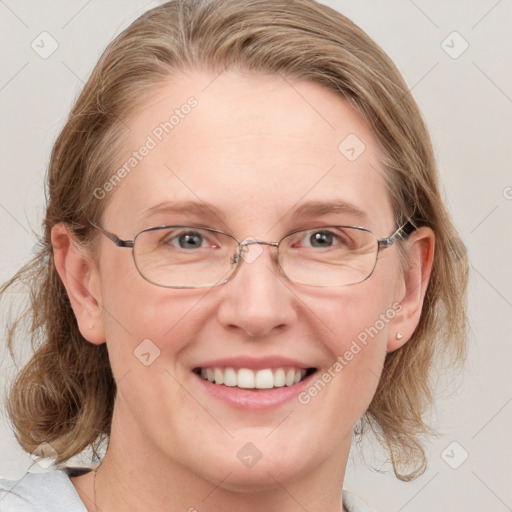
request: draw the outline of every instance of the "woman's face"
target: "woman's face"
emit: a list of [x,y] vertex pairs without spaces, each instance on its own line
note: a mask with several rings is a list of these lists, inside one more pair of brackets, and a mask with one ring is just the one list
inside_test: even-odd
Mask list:
[[[118,387],[111,442],[123,447],[127,458],[149,454],[155,467],[175,466],[214,483],[235,489],[281,482],[330,467],[332,471],[340,471],[349,449],[353,427],[369,405],[377,386],[389,340],[395,337],[398,305],[405,292],[396,244],[380,253],[373,275],[363,283],[342,287],[317,287],[295,284],[279,274],[274,258],[275,249],[267,245],[251,245],[236,275],[223,286],[199,289],[175,289],[156,286],[140,277],[129,249],[120,249],[100,234],[95,294],[102,307],[104,333]],[[138,161],[107,194],[109,202],[100,224],[123,239],[132,239],[141,229],[167,224],[201,225],[226,231],[238,239],[277,241],[292,230],[330,225],[357,225],[371,229],[379,238],[389,236],[396,228],[379,158],[376,138],[360,116],[340,97],[317,84],[270,76],[248,76],[229,71],[217,77],[196,72],[168,83],[128,121],[126,151],[121,157],[119,168],[133,156]],[[199,375],[201,369],[229,379],[225,368],[247,369],[267,383],[271,371],[276,385],[291,371],[310,370],[299,384],[262,390],[248,390],[207,381]],[[336,209],[302,208],[306,203],[347,204]]]

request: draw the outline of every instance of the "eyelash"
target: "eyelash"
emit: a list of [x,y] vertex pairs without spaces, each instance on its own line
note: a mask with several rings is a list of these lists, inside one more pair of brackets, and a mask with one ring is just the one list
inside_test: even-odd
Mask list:
[[[315,228],[311,230],[298,233],[295,234],[300,235],[300,239],[297,241],[302,243],[306,240],[310,240],[311,236],[319,233],[332,235],[334,241],[338,241],[338,243],[348,244],[350,241],[349,237],[338,230],[337,234],[333,228],[323,228]],[[168,233],[161,241],[162,244],[175,245],[171,242],[178,239],[184,235],[195,235],[197,234],[202,237],[202,241],[208,240],[215,234],[210,232],[202,233],[198,230],[183,230],[174,233]],[[212,246],[219,246],[221,245],[218,241],[208,245]],[[305,247],[312,247],[311,244]],[[295,245],[293,241],[291,245]]]

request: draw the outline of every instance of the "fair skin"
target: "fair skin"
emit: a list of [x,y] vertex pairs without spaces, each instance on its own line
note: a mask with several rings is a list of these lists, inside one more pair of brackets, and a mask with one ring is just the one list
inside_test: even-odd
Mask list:
[[[262,250],[251,263],[243,262],[237,274],[226,284],[213,288],[187,290],[158,287],[144,280],[135,268],[130,249],[120,249],[99,233],[95,263],[72,245],[69,233],[60,223],[51,231],[56,266],[70,298],[82,335],[93,344],[107,343],[117,389],[109,448],[96,480],[97,510],[115,511],[235,510],[246,512],[265,510],[327,512],[341,511],[341,491],[354,425],[367,409],[377,386],[386,353],[397,349],[409,339],[418,323],[433,256],[434,233],[425,227],[418,230],[404,243],[410,264],[407,273],[401,268],[396,244],[381,252],[372,276],[360,284],[344,287],[311,287],[293,283],[277,273],[272,246],[251,246],[250,251]],[[227,71],[212,81],[214,76],[196,71],[164,85],[128,123],[127,156],[142,144],[155,127],[192,95],[199,105],[155,147],[110,195],[100,225],[121,238],[130,240],[142,229],[163,224],[201,224],[226,231],[241,241],[248,237],[275,242],[294,229],[336,224],[364,225],[380,238],[389,236],[396,228],[374,135],[360,116],[344,100],[317,84],[283,79],[278,76],[249,76]],[[297,384],[295,396],[270,406],[238,406],[213,394],[193,369],[224,358],[245,358],[257,366],[270,367],[278,357],[291,359],[298,365],[316,370],[309,381],[319,379],[365,327],[374,325],[380,315],[399,303],[403,307],[307,406],[295,398],[307,381]],[[366,217],[336,212],[299,217],[293,213],[305,201],[327,201],[342,200],[358,207]],[[212,204],[220,215],[155,213],[144,217],[142,212],[162,202],[172,204],[183,200]],[[71,480],[88,510],[94,511],[93,472]],[[367,149],[352,163],[337,148],[348,134],[357,134]],[[133,352],[147,338],[160,348],[160,356],[146,367]],[[263,457],[250,468],[236,455],[246,443],[252,443]],[[246,391],[259,397],[276,391]]]

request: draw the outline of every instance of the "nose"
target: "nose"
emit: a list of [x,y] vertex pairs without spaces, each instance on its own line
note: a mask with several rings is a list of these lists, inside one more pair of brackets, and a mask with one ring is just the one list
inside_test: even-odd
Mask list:
[[295,306],[295,296],[284,276],[279,273],[276,258],[276,249],[269,244],[259,244],[253,243],[245,244],[242,260],[236,273],[227,283],[222,286],[222,301],[217,311],[219,322],[226,328],[243,332],[247,336],[255,339],[272,335],[289,327],[297,320],[297,314]]

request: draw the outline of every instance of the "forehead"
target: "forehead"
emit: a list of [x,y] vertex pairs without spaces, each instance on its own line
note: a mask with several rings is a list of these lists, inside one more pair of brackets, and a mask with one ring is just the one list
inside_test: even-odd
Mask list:
[[162,85],[128,121],[129,130],[119,163],[126,171],[114,190],[105,214],[105,222],[127,232],[164,222],[164,208],[153,208],[157,205],[195,203],[215,209],[219,223],[229,217],[231,229],[245,229],[249,223],[252,230],[264,233],[294,219],[290,213],[307,202],[346,202],[364,211],[371,228],[383,229],[393,221],[380,158],[377,139],[361,116],[340,96],[316,83],[285,78],[278,75],[249,75],[231,71],[218,75],[196,72],[181,76]]

